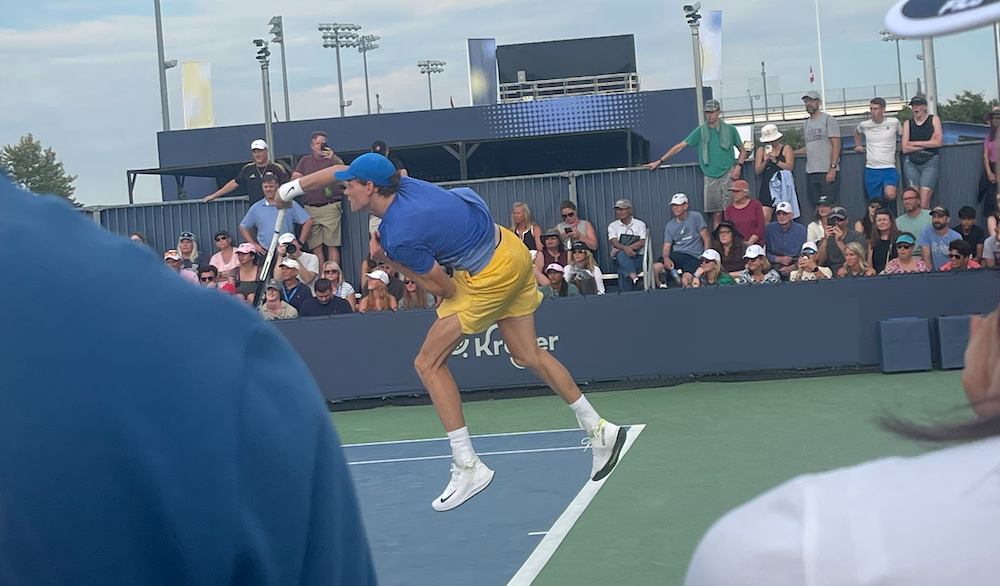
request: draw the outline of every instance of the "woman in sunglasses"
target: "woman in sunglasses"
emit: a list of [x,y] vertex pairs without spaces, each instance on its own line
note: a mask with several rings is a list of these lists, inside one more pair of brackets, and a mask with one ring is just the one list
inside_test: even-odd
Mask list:
[[598,245],[596,232],[592,224],[588,221],[580,218],[576,205],[571,201],[565,200],[560,203],[562,221],[556,226],[556,230],[564,239],[564,245],[566,249],[571,249],[576,242],[583,242],[589,250],[596,251]]
[[717,251],[711,248],[705,250],[700,257],[700,267],[694,272],[695,277],[692,282],[691,287],[697,287],[712,285],[731,285],[737,282],[726,272],[722,270],[721,257]]
[[236,248],[235,254],[237,258],[238,264],[237,268],[229,273],[236,278],[236,287],[237,295],[251,303],[254,301],[255,294],[260,278],[260,268],[255,264],[256,256],[256,247],[251,243],[243,243]]
[[898,256],[887,263],[885,268],[880,274],[887,275],[896,274],[929,272],[930,270],[921,259],[912,257],[916,240],[913,234],[909,232],[902,232],[897,237],[895,241],[895,248]]
[[400,309],[422,309],[435,308],[437,305],[437,300],[435,296],[428,293],[415,281],[407,277],[404,280],[404,293],[401,302],[399,303]]
[[224,230],[220,230],[214,235],[215,245],[218,250],[210,259],[210,264],[218,269],[219,275],[224,276],[228,276],[231,271],[239,267],[239,260],[233,247],[230,234]]
[[194,234],[188,231],[184,231],[180,235],[177,246],[177,249],[181,256],[183,268],[187,268],[197,270],[199,254],[196,241]]
[[347,301],[353,311],[357,312],[357,306],[356,291],[350,283],[346,282],[340,265],[335,261],[328,261],[324,263],[322,271],[322,277],[330,280],[334,287],[334,295]]
[[590,251],[583,242],[578,242],[573,245],[570,255],[569,263],[565,265],[564,274],[565,280],[576,285],[585,294],[590,294],[583,290],[589,286],[582,283],[593,281],[594,289],[598,295],[603,295],[606,291],[603,279],[603,274]]

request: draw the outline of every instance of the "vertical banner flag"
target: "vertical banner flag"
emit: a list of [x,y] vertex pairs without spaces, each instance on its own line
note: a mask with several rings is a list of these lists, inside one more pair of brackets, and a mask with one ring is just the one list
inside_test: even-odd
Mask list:
[[722,11],[708,11],[700,26],[700,38],[703,67],[703,82],[717,81],[721,82],[722,78]]
[[498,68],[496,58],[496,42],[494,38],[486,39],[468,39],[469,79],[471,102],[473,106],[484,105],[494,105],[498,103]]
[[214,113],[212,100],[210,63],[206,61],[181,62],[183,110],[186,129],[204,128],[214,126]]

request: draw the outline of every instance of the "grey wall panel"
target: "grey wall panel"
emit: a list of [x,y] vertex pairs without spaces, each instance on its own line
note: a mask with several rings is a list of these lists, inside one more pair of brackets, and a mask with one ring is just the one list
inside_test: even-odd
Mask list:
[[608,225],[617,219],[613,207],[616,199],[627,198],[632,202],[634,216],[647,224],[651,234],[652,258],[659,256],[662,248],[664,226],[673,217],[669,203],[671,196],[679,192],[689,195],[691,210],[703,211],[703,175],[697,165],[681,165],[662,168],[652,172],[645,169],[618,170],[580,174],[576,179],[578,204],[581,209],[581,216],[594,224],[599,233],[599,263],[603,272],[614,272],[614,264],[611,258],[607,235]]
[[559,205],[562,200],[569,199],[569,181],[568,174],[558,174],[491,180],[481,180],[461,182],[441,183],[446,187],[469,187],[478,193],[487,203],[496,222],[510,228],[512,207],[515,202],[522,202],[527,204],[534,220],[544,231],[555,226],[561,219]]
[[179,234],[186,230],[195,233],[200,252],[210,255],[215,253],[213,237],[217,230],[229,230],[236,242],[241,242],[238,226],[249,206],[246,198],[223,198],[208,203],[194,202],[158,203],[127,206],[118,206],[99,208],[101,216],[101,224],[109,231],[126,236],[134,232],[141,232],[145,234],[153,248],[160,252],[176,247]]

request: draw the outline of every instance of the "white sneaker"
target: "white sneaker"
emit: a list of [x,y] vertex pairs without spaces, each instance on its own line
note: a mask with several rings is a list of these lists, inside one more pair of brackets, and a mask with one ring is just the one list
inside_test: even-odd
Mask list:
[[583,441],[593,450],[592,480],[597,481],[609,475],[616,465],[627,436],[627,430],[602,419],[599,425],[592,436]]
[[467,465],[462,465],[453,461],[451,468],[452,477],[447,487],[441,495],[432,502],[433,509],[440,512],[451,510],[457,507],[486,488],[493,479],[495,472],[482,463],[477,456],[475,461]]

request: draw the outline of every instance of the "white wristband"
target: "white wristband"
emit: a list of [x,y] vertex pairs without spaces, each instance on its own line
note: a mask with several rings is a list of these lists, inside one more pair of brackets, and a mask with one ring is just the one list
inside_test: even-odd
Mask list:
[[291,202],[294,198],[305,194],[300,185],[300,179],[296,179],[280,186],[278,192],[281,199],[285,202]]

